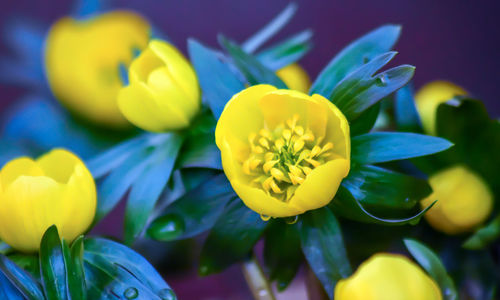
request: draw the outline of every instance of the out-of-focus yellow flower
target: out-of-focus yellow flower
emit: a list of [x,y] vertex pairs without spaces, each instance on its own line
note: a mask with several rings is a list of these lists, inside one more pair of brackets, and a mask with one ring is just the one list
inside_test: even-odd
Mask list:
[[71,241],[84,232],[92,222],[96,211],[96,187],[92,176],[82,161],[72,153],[61,149],[55,149],[35,160],[25,157],[12,160],[3,167],[0,172],[0,238],[12,247],[25,252],[37,251],[44,233],[49,227],[55,224],[59,231],[60,235],[68,241]]
[[404,256],[391,254],[376,254],[359,266],[358,270],[351,277],[339,281],[335,288],[335,300],[341,300],[441,300],[442,296],[438,286],[420,267]]
[[264,219],[271,217],[283,217],[294,216],[327,205],[335,195],[342,179],[347,176],[350,168],[350,139],[348,122],[339,109],[329,101],[320,95],[309,96],[301,92],[290,90],[279,90],[269,85],[257,85],[248,88],[233,96],[226,106],[217,124],[216,131],[216,143],[221,152],[224,171],[236,193],[249,208],[262,215]]
[[180,129],[188,126],[191,120],[201,108],[200,91],[195,71],[185,57],[171,44],[158,40],[152,40],[147,47],[132,63],[129,69],[130,86],[125,87],[119,92],[118,101],[121,112],[133,124],[148,131],[159,132]]
[[296,90],[304,93],[308,92],[311,85],[311,81],[307,73],[301,66],[296,63],[293,63],[276,71],[276,75],[286,84],[288,88],[292,90]]
[[433,190],[432,194],[420,202],[422,207],[426,207],[436,200],[438,201],[425,215],[426,220],[436,229],[448,234],[453,234],[460,233],[472,230],[486,220],[489,216],[493,207],[493,196],[487,184],[476,174],[464,166],[457,165],[438,172],[430,177],[429,182]]
[[433,81],[423,86],[415,95],[416,106],[420,116],[425,133],[436,135],[436,117],[437,109],[440,104],[449,100],[456,96],[466,95],[467,93],[464,89],[450,82],[444,81]]
[[70,110],[95,123],[116,128],[122,128],[130,125],[119,111],[116,101],[117,94],[123,83],[120,77],[119,67],[120,63],[128,66],[133,58],[133,52],[136,50],[140,51],[146,47],[150,37],[150,26],[147,21],[135,13],[123,11],[116,11],[103,14],[84,20],[77,20],[69,17],[65,17],[56,22],[51,28],[46,41],[45,58],[46,73],[51,89],[58,100]]

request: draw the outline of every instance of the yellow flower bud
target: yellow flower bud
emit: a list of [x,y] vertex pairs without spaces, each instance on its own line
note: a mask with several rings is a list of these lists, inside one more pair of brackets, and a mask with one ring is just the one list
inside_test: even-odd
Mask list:
[[432,194],[421,201],[422,207],[426,207],[437,199],[438,201],[425,215],[426,219],[433,228],[448,234],[455,234],[470,231],[485,221],[490,215],[493,208],[493,196],[491,190],[482,178],[464,166],[457,165],[438,172],[430,177],[429,182],[433,190]]
[[376,254],[360,265],[356,272],[348,278],[339,281],[335,287],[334,298],[337,300],[432,300],[441,300],[442,296],[438,286],[420,267],[404,256],[391,254]]
[[69,17],[65,17],[56,22],[51,28],[47,36],[45,54],[45,65],[48,82],[55,96],[62,104],[75,113],[95,123],[115,128],[123,128],[130,125],[120,112],[116,100],[117,94],[123,84],[120,75],[119,68],[120,64],[129,65],[133,58],[134,51],[140,51],[146,47],[150,36],[150,26],[146,20],[135,13],[123,11],[116,11],[103,14],[84,20],[77,20]]
[[[348,174],[350,167],[350,142],[349,125],[345,117],[337,107],[325,98],[319,95],[310,96],[301,92],[292,90],[279,90],[269,85],[257,85],[248,88],[233,96],[226,106],[216,126],[216,143],[221,152],[224,171],[236,193],[249,208],[264,216],[277,217],[286,217],[293,216],[327,205],[334,197],[341,181]],[[250,172],[246,162],[251,158],[264,162]],[[262,147],[261,138],[266,140],[265,152]],[[307,140],[301,137],[307,132]],[[318,149],[313,155],[312,149]]]
[[276,71],[276,75],[286,84],[288,88],[292,90],[296,90],[307,94],[311,85],[311,81],[308,75],[304,69],[299,65],[297,63],[293,63]]
[[32,252],[38,250],[44,232],[52,225],[56,225],[62,238],[70,242],[85,231],[92,223],[96,210],[96,187],[92,176],[82,161],[72,153],[61,149],[55,149],[35,160],[25,157],[15,159],[6,164],[0,171],[0,238],[14,248],[24,252]]
[[449,100],[456,96],[460,96],[468,94],[465,90],[458,86],[446,81],[434,81],[423,86],[415,95],[416,106],[422,122],[423,127],[425,132],[432,135],[436,134],[436,120],[437,109],[440,104]]
[[120,91],[118,97],[118,105],[124,116],[133,124],[145,130],[156,132],[160,132],[181,129],[187,127],[200,108],[200,91],[195,71],[185,57],[173,46],[166,42],[158,40],[152,40],[147,47],[132,63],[129,69],[130,84]]

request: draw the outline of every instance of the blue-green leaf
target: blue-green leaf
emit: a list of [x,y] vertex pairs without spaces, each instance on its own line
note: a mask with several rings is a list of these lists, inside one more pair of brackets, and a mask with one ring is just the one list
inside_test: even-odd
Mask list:
[[215,143],[214,132],[198,134],[189,137],[183,145],[178,158],[178,164],[179,168],[207,168],[219,170],[222,170],[221,154]]
[[312,47],[311,39],[313,34],[311,30],[304,30],[280,43],[270,47],[260,52],[256,55],[258,60],[265,66],[271,70],[275,71],[296,62],[302,58]]
[[23,300],[25,299],[22,294],[8,279],[1,271],[0,273],[0,299],[17,300]]
[[421,133],[423,132],[420,118],[416,108],[415,101],[413,97],[413,89],[410,83],[400,89],[396,93],[394,104],[394,112],[396,124],[399,131]]
[[261,220],[259,215],[245,206],[239,198],[229,203],[225,210],[223,215],[219,218],[206,240],[201,252],[199,273],[203,275],[207,275],[221,271],[233,264],[248,257],[267,225],[267,223]]
[[36,300],[45,299],[44,294],[39,284],[33,277],[33,276],[21,268],[5,256],[0,253],[0,271],[22,294],[26,298],[30,300]]
[[330,299],[332,299],[334,288],[338,280],[350,276],[352,272],[345,248],[339,223],[333,213],[326,207],[308,212],[300,216],[300,236],[302,248],[307,261],[313,271],[322,284]]
[[86,295],[86,291],[87,291],[85,278],[83,262],[83,255],[84,251],[83,244],[83,236],[80,236],[72,243],[71,248],[68,245],[64,240],[62,244],[66,268],[67,282],[67,287],[71,300],[83,300],[87,299]]
[[351,157],[353,161],[359,164],[373,164],[406,159],[433,154],[450,148],[453,144],[447,140],[437,137],[412,133],[380,132],[375,132],[357,136],[352,138],[352,152]]
[[144,169],[142,173],[133,184],[131,190],[127,203],[125,214],[125,243],[130,244],[140,235],[147,221],[168,181],[173,170],[178,153],[183,141],[183,137],[179,134],[171,133],[164,141],[162,145],[157,146],[151,155],[148,166]]
[[430,249],[428,247],[417,241],[412,239],[404,239],[405,246],[415,259],[427,272],[436,282],[439,286],[445,300],[454,300],[458,299],[458,295],[454,284],[452,279],[448,274],[443,264],[437,255]]
[[360,115],[360,117],[355,120],[350,124],[350,128],[351,136],[356,136],[367,133],[374,127],[378,118],[380,114],[381,108],[381,101],[366,110]]
[[337,84],[346,76],[351,72],[380,54],[390,51],[396,42],[400,34],[401,27],[397,25],[384,25],[368,33],[351,43],[335,56],[321,72],[313,84],[310,90],[310,94],[320,94],[328,98]]
[[289,3],[286,8],[269,23],[252,36],[245,41],[242,45],[242,49],[246,52],[251,53],[255,51],[284,27],[291,19],[295,13],[297,9],[297,5],[294,3]]
[[467,249],[473,250],[477,250],[481,249],[485,247],[500,237],[500,215],[499,215],[486,225],[478,230],[464,242],[463,247]]
[[226,104],[231,98],[235,94],[244,89],[245,87],[228,63],[223,60],[223,54],[204,46],[194,39],[188,39],[188,50],[204,96],[210,108],[217,119],[219,118]]
[[239,70],[245,77],[248,81],[250,85],[263,84],[269,84],[274,86],[278,88],[287,88],[286,86],[276,74],[272,71],[259,62],[256,57],[250,55],[245,52],[236,44],[232,42],[223,36],[219,34],[219,41],[222,46],[226,49],[233,59],[236,66]]
[[60,238],[58,232],[57,227],[53,224],[45,233],[41,241],[39,257],[40,261],[40,268],[44,291],[47,298],[56,300],[63,299],[69,299],[68,287],[66,283],[67,278],[65,262]]
[[387,52],[376,57],[369,62],[363,65],[349,74],[341,81],[335,87],[331,95],[327,97],[341,110],[348,120],[352,121],[359,117],[365,110],[379,101],[408,83],[414,73],[414,66],[402,65],[374,75],[377,71],[390,61],[395,56],[396,52]]
[[152,222],[147,232],[149,236],[157,240],[166,241],[189,238],[199,234],[212,228],[223,212],[228,201],[236,196],[224,174],[216,176],[195,188],[169,206],[161,216]]

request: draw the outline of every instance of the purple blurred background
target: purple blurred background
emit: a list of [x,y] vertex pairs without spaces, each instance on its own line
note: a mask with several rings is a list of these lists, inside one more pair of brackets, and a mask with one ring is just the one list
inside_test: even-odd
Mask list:
[[[470,1],[448,0],[388,0],[384,1],[338,0],[297,0],[300,9],[289,26],[278,35],[277,40],[306,28],[313,28],[315,47],[311,53],[303,59],[302,63],[313,79],[329,59],[352,40],[380,25],[387,23],[403,24],[402,36],[395,48],[400,53],[395,60],[397,64],[406,63],[417,66],[414,80],[417,88],[426,82],[437,79],[446,79],[461,85],[478,98],[483,99],[492,117],[500,117],[500,103],[497,90],[500,76],[500,1],[496,0]],[[116,7],[133,9],[148,17],[155,26],[165,33],[185,52],[187,37],[193,37],[211,46],[217,46],[216,35],[221,32],[238,41],[242,41],[263,26],[284,8],[289,2],[284,0],[255,0],[251,1],[215,0],[116,0],[111,3]],[[250,299],[239,270],[235,267],[224,273],[205,280],[198,279],[195,274],[181,276],[166,277],[181,299]],[[28,19],[45,27],[69,12],[73,4],[67,0],[36,1],[32,0],[2,1],[0,5],[0,25],[3,32],[5,22],[14,18]],[[26,91],[1,84],[0,117],[3,110]],[[299,282],[295,284],[283,299],[303,299]],[[0,55],[10,55],[2,41],[0,45]],[[107,224],[117,228],[121,228],[121,224]],[[117,229],[104,228],[106,233]]]

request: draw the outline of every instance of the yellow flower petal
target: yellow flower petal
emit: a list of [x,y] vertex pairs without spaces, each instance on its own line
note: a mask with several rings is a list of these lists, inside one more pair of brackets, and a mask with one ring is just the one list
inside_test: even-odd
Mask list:
[[30,158],[26,157],[22,157],[13,160],[4,165],[0,173],[0,178],[2,182],[5,189],[21,175],[32,176],[44,176],[44,172],[36,162]]
[[308,75],[304,69],[299,65],[297,63],[293,63],[280,69],[276,71],[276,75],[286,84],[288,88],[292,90],[296,90],[305,93],[307,93],[311,85],[311,81]]
[[346,177],[350,168],[349,161],[344,159],[335,159],[317,167],[308,175],[303,183],[299,185],[294,195],[290,200],[290,204],[300,208],[305,211],[319,208],[328,204],[333,198],[337,191],[342,179]]
[[340,280],[335,287],[334,298],[338,300],[438,300],[442,299],[441,291],[435,282],[417,265],[404,256],[389,254],[376,254],[360,265],[356,272],[348,278]]

